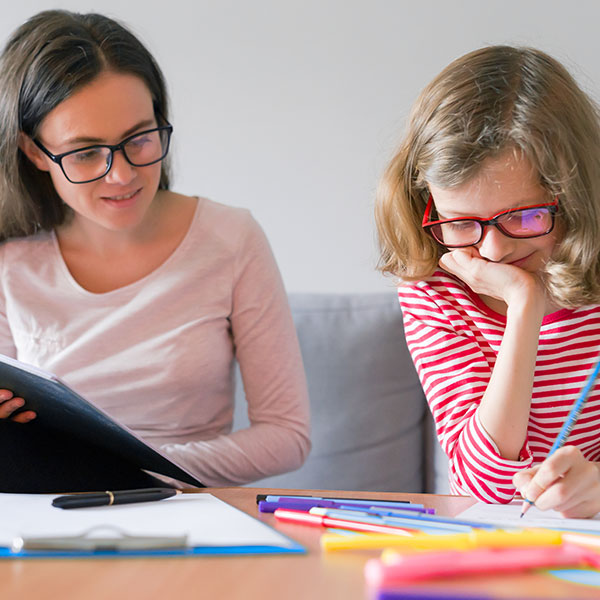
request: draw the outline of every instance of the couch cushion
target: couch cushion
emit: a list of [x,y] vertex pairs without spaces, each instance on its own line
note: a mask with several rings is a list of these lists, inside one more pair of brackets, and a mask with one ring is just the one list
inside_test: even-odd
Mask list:
[[[297,471],[268,478],[252,484],[267,487],[417,492],[425,490],[426,481],[425,443],[430,443],[425,434],[427,408],[422,390],[404,340],[402,317],[395,291],[374,294],[290,294],[290,303],[299,338],[308,383],[311,406],[312,450],[305,464]],[[236,403],[235,428],[247,426],[247,419],[241,383],[238,378]]]

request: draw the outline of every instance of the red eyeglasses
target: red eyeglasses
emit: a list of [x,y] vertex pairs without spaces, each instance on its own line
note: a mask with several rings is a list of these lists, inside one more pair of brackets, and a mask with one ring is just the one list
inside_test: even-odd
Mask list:
[[482,240],[485,226],[494,226],[509,238],[531,238],[543,236],[551,232],[554,227],[555,216],[558,210],[558,196],[550,203],[531,205],[503,211],[486,220],[475,217],[465,217],[443,220],[429,221],[433,208],[433,198],[430,193],[423,219],[422,226],[441,244],[449,248],[458,248],[476,245]]

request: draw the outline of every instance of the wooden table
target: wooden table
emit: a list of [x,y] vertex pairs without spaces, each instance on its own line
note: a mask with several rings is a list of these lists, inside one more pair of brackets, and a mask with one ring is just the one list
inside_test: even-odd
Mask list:
[[[277,523],[273,516],[258,513],[255,499],[257,493],[312,493],[316,495],[410,500],[435,508],[438,514],[453,516],[474,503],[471,498],[433,495],[350,492],[329,492],[298,490],[267,490],[252,488],[221,488],[205,490],[269,524],[304,545],[308,550],[306,555],[212,556],[177,558],[74,559],[37,559],[0,561],[0,599],[48,599],[109,600],[125,598],[133,600],[173,599],[240,600],[367,600],[373,596],[365,586],[363,572],[364,562],[378,552],[350,552],[322,553],[319,546],[320,528]],[[486,593],[498,598],[600,598],[600,589],[571,584],[544,574],[520,574],[508,576],[486,576],[446,579],[418,587],[467,594]]]

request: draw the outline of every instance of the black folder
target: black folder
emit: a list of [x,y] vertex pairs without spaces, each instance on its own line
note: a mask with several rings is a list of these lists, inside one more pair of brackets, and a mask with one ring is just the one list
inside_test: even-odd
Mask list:
[[59,493],[73,491],[91,491],[99,489],[128,489],[142,487],[165,486],[153,473],[175,479],[195,487],[205,487],[199,480],[158,451],[147,444],[132,431],[112,418],[105,412],[86,400],[53,374],[0,354],[0,388],[6,388],[25,400],[25,406],[18,411],[33,410],[38,415],[32,422],[21,424],[8,419],[0,419],[0,492],[27,493]]

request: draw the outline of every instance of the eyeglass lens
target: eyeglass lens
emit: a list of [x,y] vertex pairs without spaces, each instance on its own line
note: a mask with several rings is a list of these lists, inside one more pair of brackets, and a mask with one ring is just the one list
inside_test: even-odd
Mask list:
[[[546,234],[553,228],[553,214],[549,207],[539,207],[530,209],[518,210],[501,215],[489,225],[495,225],[504,233],[510,237],[521,238],[535,237]],[[483,224],[476,220],[466,219],[464,220],[454,220],[432,226],[432,231],[436,239],[441,243],[448,246],[466,246],[476,244],[481,240],[483,229]]]
[[[99,178],[107,173],[112,163],[112,150],[104,146],[96,146],[69,154],[62,158],[62,167],[67,177],[73,182],[83,182]],[[141,167],[157,162],[163,158],[168,148],[169,135],[167,130],[152,130],[130,138],[123,146],[123,151],[127,159],[132,165]]]

